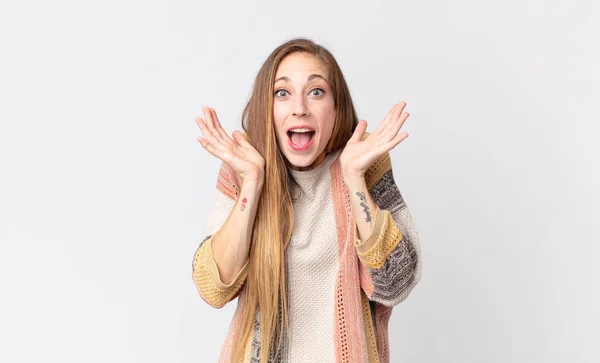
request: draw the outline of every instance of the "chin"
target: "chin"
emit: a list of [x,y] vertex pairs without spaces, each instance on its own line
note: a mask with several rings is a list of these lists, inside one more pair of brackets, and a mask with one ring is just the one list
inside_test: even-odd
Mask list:
[[286,155],[284,154],[291,165],[298,168],[304,168],[308,167],[312,165],[316,159],[316,155],[301,155],[303,156],[295,155]]

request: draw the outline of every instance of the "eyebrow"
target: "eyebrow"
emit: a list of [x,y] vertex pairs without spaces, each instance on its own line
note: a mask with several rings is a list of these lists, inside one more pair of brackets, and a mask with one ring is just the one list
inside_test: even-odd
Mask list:
[[[308,77],[307,81],[310,81],[316,78],[320,78],[327,82],[327,81],[322,75],[318,74],[312,74]],[[285,81],[287,83],[291,83],[291,82],[290,78],[289,78],[285,76],[278,78],[275,82],[275,83],[281,80]]]

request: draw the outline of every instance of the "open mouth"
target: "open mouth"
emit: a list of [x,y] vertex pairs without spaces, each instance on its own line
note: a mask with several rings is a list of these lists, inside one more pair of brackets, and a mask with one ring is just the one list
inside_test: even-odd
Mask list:
[[291,145],[293,149],[300,150],[304,150],[308,148],[312,142],[316,133],[314,130],[307,128],[297,128],[288,130],[287,134]]

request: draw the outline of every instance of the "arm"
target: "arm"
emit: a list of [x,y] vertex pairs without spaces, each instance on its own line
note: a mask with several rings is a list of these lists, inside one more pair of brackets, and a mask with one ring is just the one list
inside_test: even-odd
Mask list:
[[355,225],[357,230],[358,238],[365,239],[371,235],[372,230],[377,212],[378,212],[378,207],[370,194],[368,190],[366,181],[364,177],[355,177],[344,181],[349,193],[351,203],[355,218]]
[[359,262],[360,284],[368,299],[390,307],[404,300],[419,280],[421,273],[421,261],[418,237],[405,203],[394,181],[388,152],[408,137],[408,133],[397,134],[408,117],[408,112],[403,112],[407,102],[402,102],[393,106],[389,112],[372,134],[366,132],[367,123],[363,120],[358,122],[340,157],[343,176],[350,198],[355,217],[354,230],[354,242]]
[[[348,181],[347,186],[356,218],[355,227],[355,241],[361,274],[361,286],[370,300],[375,301],[387,306],[393,306],[406,299],[421,277],[421,255],[418,235],[407,206],[394,180],[389,153],[385,153],[370,167],[362,181]],[[371,215],[371,221],[366,223],[367,208],[374,210]],[[364,189],[369,191],[365,195],[367,202],[362,201],[359,195]],[[361,203],[366,204],[366,208]]]
[[194,256],[192,272],[193,278],[201,297],[213,307],[220,308],[237,296],[247,276],[248,270],[248,259],[252,233],[257,207],[263,184],[261,180],[240,182],[228,166],[223,164],[220,171],[217,186],[217,193],[205,233],[205,238],[196,252]]
[[247,135],[235,130],[230,138],[220,124],[215,109],[203,107],[206,120],[197,116],[196,121],[204,136],[197,139],[208,152],[222,161],[217,184],[217,194],[205,233],[205,238],[195,253],[192,268],[192,276],[201,297],[213,307],[220,308],[237,296],[247,276],[249,264],[249,254],[251,239],[258,203],[264,180],[264,157],[247,141]]

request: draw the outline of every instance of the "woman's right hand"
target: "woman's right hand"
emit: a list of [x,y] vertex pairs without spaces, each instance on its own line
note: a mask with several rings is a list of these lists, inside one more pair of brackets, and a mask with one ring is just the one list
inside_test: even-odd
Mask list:
[[248,142],[240,131],[236,130],[232,133],[233,139],[224,131],[218,119],[214,109],[207,107],[203,107],[203,111],[206,121],[199,117],[194,118],[204,136],[197,138],[203,147],[211,154],[227,164],[239,175],[243,182],[247,181],[264,182],[264,173],[265,161],[261,154]]

